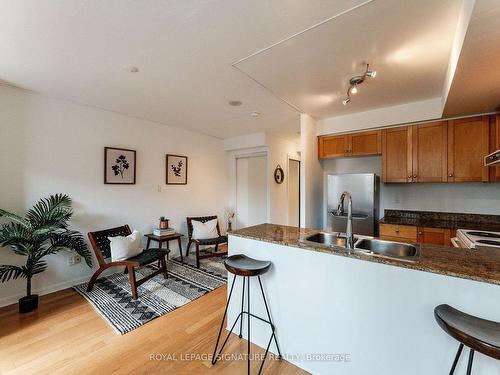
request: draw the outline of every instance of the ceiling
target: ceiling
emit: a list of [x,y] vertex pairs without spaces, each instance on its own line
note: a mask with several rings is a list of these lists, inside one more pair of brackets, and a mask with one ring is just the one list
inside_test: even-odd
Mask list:
[[[65,0],[0,0],[0,81],[46,95],[223,138],[264,131],[268,132],[294,134],[299,128],[299,109],[319,118],[440,96],[461,0],[427,0],[411,1],[389,0],[263,0],[241,1],[219,0]],[[348,107],[340,105],[349,77],[364,71],[363,62],[369,62],[378,72],[377,78],[366,82]],[[240,100],[244,104],[235,108],[228,105],[229,100]],[[131,65],[140,68],[136,74],[126,71]],[[255,111],[262,113],[259,117],[250,116]]]
[[459,59],[451,86],[446,101],[443,115],[447,117],[465,115],[475,113],[486,113],[500,110],[500,2],[496,0],[476,0],[476,2],[462,47]]
[[[354,10],[236,64],[237,67],[276,94],[302,111],[318,118],[322,118],[434,98],[441,95],[460,9],[461,0],[422,0],[416,1],[376,0]],[[364,73],[366,66],[368,62],[371,68],[377,71],[376,79],[367,79],[349,104],[345,106],[341,103],[346,96],[349,78]]]
[[[0,0],[0,79],[12,85],[60,98],[166,124],[190,129],[222,138],[261,131],[278,132],[299,130],[299,113],[231,66],[232,62],[358,4],[362,0],[288,0],[284,1],[162,0],[135,1],[131,0],[68,0],[64,1],[42,0]],[[226,104],[233,99],[243,101],[243,106],[231,107]],[[127,72],[123,66],[137,66],[140,71],[134,74]],[[262,113],[259,117],[249,116],[254,110]]]

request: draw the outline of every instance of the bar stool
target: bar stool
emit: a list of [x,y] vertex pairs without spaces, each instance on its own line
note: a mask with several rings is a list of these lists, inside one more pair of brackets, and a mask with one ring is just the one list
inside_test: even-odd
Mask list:
[[460,344],[449,374],[452,375],[454,372],[464,346],[465,345],[470,348],[467,371],[467,375],[471,374],[474,352],[477,351],[487,356],[500,360],[500,323],[479,318],[462,312],[446,304],[438,305],[434,310],[434,315],[437,322],[444,331],[460,342]]
[[[224,262],[225,268],[234,275],[228,299],[219,331],[212,359],[212,365],[215,365],[221,354],[234,328],[239,319],[240,323],[239,338],[242,338],[243,315],[247,313],[247,323],[248,327],[247,334],[247,373],[250,374],[250,318],[253,317],[269,324],[271,328],[272,333],[270,338],[262,361],[259,370],[260,375],[265,361],[273,338],[279,354],[280,361],[282,357],[275,334],[275,327],[271,319],[260,276],[268,271],[272,262],[256,260],[241,254],[229,256]],[[236,278],[236,276],[242,276],[242,288],[241,311],[232,326],[217,356],[215,355],[217,350],[228,308],[231,298]],[[250,277],[257,277],[267,314],[268,320],[262,318],[250,313]],[[245,277],[247,286],[247,311],[244,311]]]

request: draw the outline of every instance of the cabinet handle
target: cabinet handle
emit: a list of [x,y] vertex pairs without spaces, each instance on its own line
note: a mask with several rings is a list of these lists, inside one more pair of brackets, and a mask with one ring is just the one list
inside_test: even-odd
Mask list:
[[416,173],[414,176],[413,174],[413,178],[416,179],[417,177]]
[[395,233],[399,233],[400,232],[398,228],[397,230],[396,228]]
[[417,234],[421,235],[424,233],[422,232],[420,232]]
[[410,175],[409,174],[408,179],[411,179],[413,177]]
[[449,177],[453,177],[453,173],[449,173],[448,177],[449,175]]

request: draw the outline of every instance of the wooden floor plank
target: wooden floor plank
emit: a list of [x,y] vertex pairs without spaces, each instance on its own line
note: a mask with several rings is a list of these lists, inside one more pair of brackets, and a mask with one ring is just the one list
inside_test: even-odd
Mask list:
[[[246,361],[220,361],[213,367],[206,355],[212,353],[218,329],[224,310],[226,295],[226,287],[222,287],[198,299],[123,336],[117,335],[84,298],[70,288],[41,297],[39,310],[25,315],[18,314],[16,305],[0,308],[0,374],[8,374],[163,374],[167,373],[184,374],[233,374],[246,373]],[[287,361],[267,361],[263,371],[267,374],[308,374]],[[224,352],[234,354],[247,353],[246,341],[232,335]],[[258,372],[260,363],[255,361],[252,365],[252,373]],[[151,360],[150,355],[164,355],[164,360]],[[263,353],[262,349],[252,345],[252,353]],[[196,358],[187,360],[192,354]]]

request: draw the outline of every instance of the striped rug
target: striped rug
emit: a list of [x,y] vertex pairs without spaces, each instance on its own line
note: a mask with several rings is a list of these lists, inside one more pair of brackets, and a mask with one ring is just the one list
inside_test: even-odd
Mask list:
[[[163,275],[157,275],[138,287],[139,299],[132,300],[128,275],[121,273],[117,273],[98,279],[91,292],[86,292],[87,282],[73,287],[79,293],[87,299],[101,316],[105,319],[118,334],[122,335],[135,329],[150,321],[192,301],[227,283],[227,273],[224,267],[222,258],[213,258],[201,261],[200,270],[194,266],[192,260],[188,258],[188,263],[181,263],[179,259],[169,260],[167,266],[169,278],[164,280]],[[138,269],[135,274],[138,279],[150,274],[156,267]]]

